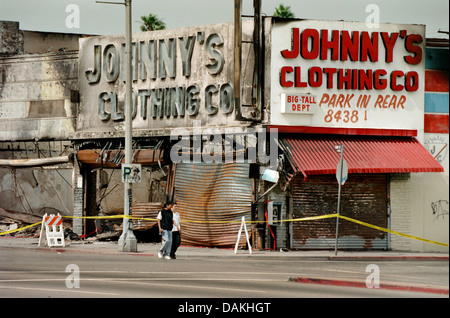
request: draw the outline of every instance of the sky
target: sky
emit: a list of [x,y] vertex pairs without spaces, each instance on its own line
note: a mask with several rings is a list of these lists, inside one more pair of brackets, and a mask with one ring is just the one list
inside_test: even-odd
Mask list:
[[[340,20],[365,22],[367,18],[374,11],[366,12],[366,7],[374,3],[379,9],[380,23],[410,24],[426,24],[427,37],[441,37],[448,38],[448,34],[442,34],[437,31],[449,31],[449,0],[307,0],[262,0],[262,12],[266,15],[273,15],[275,9],[280,3],[290,6],[296,17],[305,19],[326,20]],[[119,34],[124,34],[125,9],[123,5],[100,4],[93,0],[0,0],[0,20],[13,21],[19,21],[21,30],[104,35]],[[234,0],[132,0],[133,32],[140,32],[140,15],[157,14],[159,18],[165,22],[168,29],[214,24],[234,21]],[[252,14],[253,0],[243,0],[243,14]],[[123,2],[123,0],[104,0],[114,2]]]

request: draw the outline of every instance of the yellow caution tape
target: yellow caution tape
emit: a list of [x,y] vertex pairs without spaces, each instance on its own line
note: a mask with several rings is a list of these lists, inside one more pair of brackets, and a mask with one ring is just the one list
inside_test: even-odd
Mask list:
[[[158,219],[148,218],[134,217],[126,215],[114,215],[110,216],[85,216],[81,217],[73,216],[62,216],[63,218],[82,219],[115,219],[119,218],[121,219],[126,218],[136,220],[146,220],[155,221]],[[43,222],[41,221],[27,226],[3,232],[0,232],[0,236],[9,234],[23,230],[29,228],[39,225]]]
[[438,242],[418,237],[410,235],[395,231],[384,228],[364,222],[354,219],[345,216],[339,215],[339,218],[352,222],[368,227],[376,229],[382,231],[390,233],[409,238],[426,242],[443,246],[449,247],[449,244],[445,243]]
[[[273,221],[273,223],[287,222],[302,221],[308,221],[335,217],[338,215],[336,214],[329,214],[327,215],[317,216],[301,218],[294,219],[278,220]],[[243,222],[238,220],[230,221],[214,221],[194,220],[183,220],[180,222],[193,223],[240,223]],[[267,223],[267,221],[263,220],[265,221],[245,221],[246,224],[259,223]]]
[[[326,214],[328,215],[317,216],[301,218],[294,219],[290,219],[273,221],[274,223],[281,222],[290,222],[307,221],[316,220],[330,218],[336,217],[339,215],[337,214]],[[264,222],[266,222],[265,220]]]
[[15,230],[10,230],[5,232],[1,232],[0,235],[4,235],[16,232],[29,228],[36,226],[42,223],[42,221],[39,222],[34,224],[32,224],[21,228],[13,229]]
[[61,216],[64,218],[83,219],[111,219],[122,218],[126,218],[130,219],[134,217],[127,215],[110,215],[108,216],[84,216],[80,217],[76,216]]
[[[328,214],[326,215],[309,217],[292,219],[279,220],[273,221],[274,223],[289,222],[297,222],[308,221],[338,217],[345,220],[378,230],[401,236],[425,242],[443,246],[449,247],[449,243],[443,243],[422,238],[414,236],[391,230],[354,219],[344,216],[336,214]],[[109,216],[85,216],[81,217],[73,216],[63,216],[63,218],[84,219],[110,219],[125,218],[133,220],[140,220],[157,221],[157,219],[152,218],[134,217],[127,215],[113,215]],[[191,223],[241,223],[241,221],[215,221],[193,220],[182,220],[182,222]],[[0,236],[23,230],[29,228],[36,226],[42,223],[42,221],[37,223],[13,230],[8,231],[0,233]],[[246,221],[246,223],[267,223],[267,221]]]

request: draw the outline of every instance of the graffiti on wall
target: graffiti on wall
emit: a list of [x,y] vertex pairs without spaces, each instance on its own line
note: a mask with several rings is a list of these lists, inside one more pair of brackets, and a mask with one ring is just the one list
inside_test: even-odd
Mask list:
[[445,218],[445,217],[449,215],[449,201],[445,200],[439,200],[431,203],[432,212],[436,219],[439,219],[441,216],[444,220]]
[[448,142],[449,144],[448,135],[440,134],[426,134],[425,139],[424,145],[428,151],[432,154],[435,159],[445,167],[448,160],[448,151],[449,149]]

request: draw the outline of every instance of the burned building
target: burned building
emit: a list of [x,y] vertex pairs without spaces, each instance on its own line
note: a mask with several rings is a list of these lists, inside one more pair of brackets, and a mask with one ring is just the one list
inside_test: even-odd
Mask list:
[[[396,231],[441,242],[448,242],[448,216],[435,223],[434,202],[448,202],[448,177],[447,164],[448,125],[437,129],[433,123],[448,115],[448,107],[435,105],[436,98],[428,94],[438,87],[439,95],[448,95],[448,68],[436,71],[430,62],[437,55],[448,54],[448,43],[437,52],[426,45],[424,26],[385,24],[375,31],[357,22],[276,19],[272,17],[241,20],[240,16],[232,23],[159,31],[134,33],[132,39],[132,72],[133,162],[142,166],[140,182],[133,184],[132,216],[154,219],[163,200],[175,199],[183,222],[183,244],[222,247],[234,246],[242,217],[251,222],[252,243],[256,248],[333,249],[335,244],[336,218],[302,221],[306,217],[325,216],[336,213],[338,189],[336,174],[340,156],[334,146],[343,145],[348,174],[342,187],[341,214],[346,217]],[[53,211],[72,217],[69,224],[78,235],[95,235],[103,231],[120,231],[121,219],[86,219],[87,216],[103,217],[123,214],[123,187],[121,171],[124,155],[125,80],[124,75],[124,35],[80,37],[78,50],[27,54],[20,45],[0,58],[0,117],[1,209],[39,215]],[[440,250],[436,247],[340,219],[339,249]],[[133,220],[136,231],[149,229],[156,223],[151,220]]]

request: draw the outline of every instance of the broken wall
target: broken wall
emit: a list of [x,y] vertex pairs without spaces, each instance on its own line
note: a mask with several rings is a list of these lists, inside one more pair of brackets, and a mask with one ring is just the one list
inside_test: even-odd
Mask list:
[[[78,103],[78,51],[69,52],[59,51],[55,53],[24,54],[24,35],[17,22],[0,21],[0,188],[0,207],[13,213],[23,212],[40,216],[46,213],[59,213],[67,215],[73,215],[73,192],[72,188],[73,162],[67,158],[66,163],[42,167],[42,163],[60,156],[69,156],[72,152],[70,137],[74,132]],[[21,167],[25,164],[31,163],[32,167]],[[78,39],[74,38],[76,44]]]

